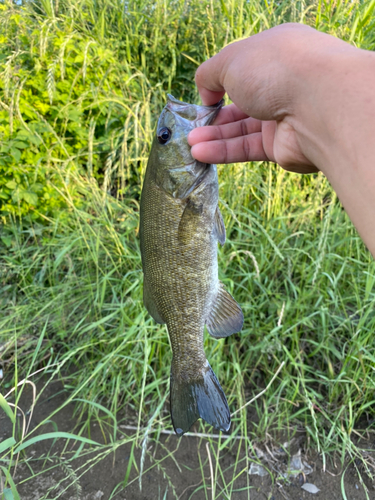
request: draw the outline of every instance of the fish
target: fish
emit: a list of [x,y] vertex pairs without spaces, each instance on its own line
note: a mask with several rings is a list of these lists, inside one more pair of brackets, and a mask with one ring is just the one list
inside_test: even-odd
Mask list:
[[211,124],[223,106],[223,100],[212,106],[195,105],[182,102],[168,94],[167,103],[159,118],[143,182],[140,207],[140,243],[143,273],[143,300],[145,308],[157,323],[166,324],[172,349],[172,360],[170,380],[170,408],[173,427],[178,436],[182,436],[200,418],[218,430],[229,431],[231,423],[229,407],[224,392],[205,355],[204,348],[204,328],[214,339],[223,338],[242,330],[244,318],[241,308],[218,279],[218,242],[224,246],[226,234],[223,218],[218,206],[219,196],[218,178],[216,165],[201,163],[193,158],[187,139],[188,133],[195,128]]

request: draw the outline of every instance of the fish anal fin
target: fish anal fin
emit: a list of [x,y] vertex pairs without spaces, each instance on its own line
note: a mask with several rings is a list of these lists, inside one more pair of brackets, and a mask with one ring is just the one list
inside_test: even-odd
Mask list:
[[223,284],[220,281],[217,295],[212,307],[206,323],[207,329],[210,335],[216,338],[220,338],[227,337],[234,333],[238,333],[242,329],[244,318],[241,308],[231,295],[226,290]]
[[158,312],[157,307],[152,297],[146,278],[144,276],[143,289],[143,299],[144,305],[149,313],[157,323],[161,324],[165,324],[165,322],[162,317],[160,313]]
[[218,206],[217,207],[215,213],[214,222],[214,226],[213,231],[218,240],[222,247],[224,245],[226,237],[226,232],[224,223],[222,215]]
[[188,244],[193,241],[196,235],[197,231],[200,226],[202,222],[201,218],[203,211],[203,205],[195,203],[193,200],[189,199],[186,204],[183,214],[182,214],[178,229],[178,241],[183,244]]
[[178,371],[175,370],[172,362],[171,383],[171,413],[172,421],[176,434],[180,436],[188,431],[197,419],[201,418],[218,430],[224,431],[228,431],[231,424],[229,408],[227,402],[226,397],[215,375],[207,360],[206,364],[193,380],[188,380],[177,375]]

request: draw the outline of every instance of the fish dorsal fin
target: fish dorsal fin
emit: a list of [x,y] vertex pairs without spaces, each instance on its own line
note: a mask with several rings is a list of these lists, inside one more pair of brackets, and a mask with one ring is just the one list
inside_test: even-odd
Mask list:
[[219,281],[219,287],[217,295],[212,307],[206,323],[207,329],[210,335],[216,338],[221,338],[229,336],[234,333],[238,333],[242,328],[244,319],[242,311],[240,307],[230,294],[226,290],[223,284]]
[[224,245],[226,237],[226,232],[224,223],[222,215],[218,206],[217,207],[215,212],[214,221],[214,226],[213,231],[218,240],[222,247]]

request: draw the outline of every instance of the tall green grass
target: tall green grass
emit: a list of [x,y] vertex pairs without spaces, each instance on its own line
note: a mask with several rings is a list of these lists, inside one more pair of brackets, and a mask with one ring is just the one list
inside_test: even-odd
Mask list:
[[[70,394],[63,406],[75,401],[77,425],[68,438],[82,446],[64,452],[66,472],[79,486],[82,474],[122,446],[132,445],[128,468],[114,495],[143,477],[147,456],[153,469],[165,474],[164,460],[175,453],[166,447],[163,458],[154,458],[146,446],[149,438],[161,443],[160,432],[172,430],[167,408],[171,352],[165,326],[156,325],[143,308],[141,267],[138,234],[139,194],[154,126],[168,91],[186,100],[197,101],[193,78],[197,64],[233,40],[253,34],[284,21],[305,22],[368,49],[374,49],[374,2],[266,2],[233,0],[229,2],[171,1],[141,2],[79,1],[27,2],[20,6],[5,2],[2,32],[8,35],[1,48],[3,60],[29,46],[35,64],[25,76],[24,89],[35,70],[40,51],[44,50],[40,71],[47,71],[53,60],[60,69],[64,63],[60,42],[55,51],[53,40],[80,40],[81,56],[75,73],[92,82],[79,103],[71,98],[57,106],[53,120],[49,111],[38,113],[52,154],[41,156],[50,187],[63,202],[63,209],[52,214],[41,210],[33,221],[29,213],[20,218],[18,211],[4,212],[0,229],[0,354],[3,371],[1,407],[13,425],[12,437],[0,443],[0,457],[7,498],[17,498],[17,486],[11,481],[17,461],[29,464],[31,480],[39,467],[28,461],[30,445],[46,437],[44,425],[55,416],[58,409],[31,430],[18,425],[14,416],[26,384],[34,384],[42,373],[32,407],[42,398],[45,381],[60,379]],[[375,265],[323,175],[301,176],[282,171],[273,164],[253,163],[219,167],[221,207],[227,231],[227,242],[219,252],[219,276],[242,307],[246,321],[241,334],[217,341],[207,336],[204,342],[207,356],[226,393],[233,413],[266,388],[281,365],[282,369],[265,393],[234,415],[230,436],[203,439],[199,449],[201,483],[194,490],[214,498],[231,498],[240,476],[250,489],[247,472],[253,444],[278,433],[293,435],[297,429],[305,429],[308,446],[320,452],[324,462],[331,453],[365,459],[352,438],[374,418],[375,356],[372,334],[375,328]],[[58,122],[64,108],[81,108],[84,132],[81,147],[74,151]],[[114,61],[99,83],[94,81],[95,59],[88,56],[95,45],[96,56],[107,49]],[[89,444],[91,426],[95,421],[103,428],[104,444]],[[27,115],[19,117],[16,104],[10,108],[2,86],[4,109],[28,127]],[[221,457],[229,448],[235,457],[229,469],[222,465]],[[48,106],[52,85],[52,70],[43,95]],[[120,427],[119,414],[130,418],[132,428]],[[18,71],[16,55],[9,64],[12,73]],[[63,467],[59,453],[50,452],[57,461],[54,467]],[[172,478],[168,478],[170,494],[177,496]],[[99,148],[103,152],[95,165],[94,157]],[[95,118],[87,111],[96,106]],[[12,83],[22,93],[19,80]],[[63,437],[56,428],[52,437]],[[205,473],[211,463],[209,482]],[[201,423],[200,432],[210,431]],[[54,153],[57,142],[62,149]]]

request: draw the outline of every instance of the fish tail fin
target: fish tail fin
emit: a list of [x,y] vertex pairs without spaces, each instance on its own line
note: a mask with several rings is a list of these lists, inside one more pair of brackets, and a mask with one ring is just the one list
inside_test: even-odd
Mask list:
[[171,413],[172,421],[176,434],[180,436],[189,430],[195,421],[199,418],[201,418],[217,429],[224,431],[228,431],[231,424],[230,413],[226,397],[215,374],[207,361],[200,371],[194,374],[194,379],[178,375],[177,370],[172,367],[171,378]]

